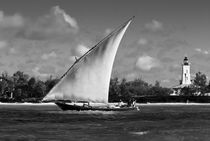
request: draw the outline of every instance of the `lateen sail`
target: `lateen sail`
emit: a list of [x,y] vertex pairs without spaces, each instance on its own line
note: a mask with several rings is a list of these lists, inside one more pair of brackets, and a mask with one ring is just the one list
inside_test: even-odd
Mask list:
[[60,100],[83,101],[97,102],[104,103],[108,103],[108,96],[110,79],[113,65],[116,53],[121,40],[127,28],[131,22],[133,18],[132,18],[119,28],[111,33],[77,60],[63,76],[56,86],[44,97],[43,101]]

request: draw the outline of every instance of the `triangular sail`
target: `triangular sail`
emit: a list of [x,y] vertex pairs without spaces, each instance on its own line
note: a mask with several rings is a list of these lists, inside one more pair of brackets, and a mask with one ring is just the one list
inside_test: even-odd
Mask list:
[[108,103],[108,98],[109,86],[112,68],[117,50],[121,40],[126,30],[130,23],[133,18],[132,18],[119,28],[111,33],[77,60],[70,68],[62,77],[58,84],[54,86],[50,92],[44,97],[43,101],[60,100],[82,101],[99,102]]

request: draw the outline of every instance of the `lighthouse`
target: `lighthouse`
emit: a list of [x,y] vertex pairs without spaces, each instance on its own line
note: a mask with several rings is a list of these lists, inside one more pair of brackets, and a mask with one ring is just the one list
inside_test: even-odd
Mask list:
[[183,61],[182,68],[182,72],[181,85],[190,85],[191,84],[190,69],[190,64],[187,57],[185,57]]
[[180,85],[178,85],[171,88],[174,90],[172,94],[169,95],[180,95],[181,93],[181,89],[186,88],[184,87],[189,87],[191,84],[190,69],[190,65],[189,61],[187,57],[185,57],[182,64],[182,73],[181,78]]

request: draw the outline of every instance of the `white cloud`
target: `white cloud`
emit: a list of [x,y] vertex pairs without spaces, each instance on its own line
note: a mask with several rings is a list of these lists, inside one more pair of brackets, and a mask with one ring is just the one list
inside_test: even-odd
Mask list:
[[208,55],[210,53],[206,50],[204,50],[200,48],[195,48],[195,52],[196,51],[203,54]]
[[57,56],[57,55],[54,51],[48,54],[44,54],[40,57],[44,60],[46,60],[50,58],[56,58]]
[[152,20],[152,22],[150,23],[145,24],[145,28],[152,31],[155,31],[163,29],[163,24],[160,22],[156,20]]
[[[64,10],[57,6],[56,6],[50,9],[49,12],[44,15],[41,15],[37,18],[33,18],[23,17],[22,15],[18,14],[13,14],[7,15],[9,14],[2,12],[4,11],[0,11],[0,39],[4,39],[8,40],[16,38],[17,39],[24,39],[26,42],[29,38],[29,40],[40,41],[49,40],[54,40],[56,39],[64,41],[69,42],[76,39],[82,37],[76,35],[78,32],[79,27],[77,22],[75,18],[72,17],[64,11]],[[12,43],[15,40],[11,40]]]
[[148,40],[144,38],[140,38],[138,41],[139,46],[140,45],[144,45],[148,44]]
[[5,48],[8,44],[6,41],[0,41],[0,49]]
[[5,13],[2,11],[0,11],[0,27],[19,27],[24,25],[24,20],[22,16],[18,14],[15,14],[11,16],[7,16],[3,14]]
[[207,55],[208,54],[210,53],[207,51],[202,52]]
[[136,63],[136,67],[142,70],[147,71],[151,70],[152,68],[157,67],[160,65],[158,60],[152,57],[146,55],[142,55],[144,56],[139,57]]
[[[79,26],[75,19],[70,16],[63,10],[58,7],[57,8],[53,8],[43,15],[41,15],[37,18],[28,18],[19,14],[12,14],[4,13],[0,10],[0,49],[2,58],[1,62],[7,64],[11,66],[10,68],[6,67],[2,68],[2,71],[7,71],[10,73],[17,71],[16,68],[26,72],[30,74],[36,74],[36,76],[46,77],[50,73],[55,75],[43,67],[50,64],[46,64],[46,61],[50,61],[52,66],[55,68],[55,72],[60,69],[62,71],[69,67],[69,62],[71,63],[76,59],[73,57],[71,62],[70,61],[69,56],[80,56],[84,53],[89,50],[85,45],[78,45],[80,40],[83,40],[85,44],[91,42],[90,40],[83,31],[77,33]],[[62,67],[57,64],[57,62],[61,62],[64,64]],[[31,59],[31,62],[26,62]],[[78,54],[75,52],[78,51]],[[37,65],[38,67],[34,67]]]
[[195,51],[200,52],[201,52],[201,49],[200,48],[196,48]]
[[46,78],[50,76],[50,74],[42,73],[38,72],[40,71],[40,68],[38,67],[34,67],[36,68],[32,69],[33,74],[38,77]]
[[56,6],[53,8],[54,10],[55,15],[62,15],[65,21],[66,22],[72,27],[76,29],[78,29],[79,28],[77,22],[74,18],[67,14],[66,13],[65,11],[58,6]]
[[57,6],[56,6],[52,8],[49,13],[46,14],[41,16],[37,19],[34,20],[30,19],[25,20],[25,26],[24,27],[19,29],[20,30],[17,35],[16,33],[15,36],[17,36],[23,38],[34,40],[42,40],[59,38],[64,39],[71,37],[71,35],[74,35],[79,32],[78,31],[79,27],[77,22],[74,18],[67,14],[64,10]]
[[82,55],[86,53],[89,49],[89,48],[82,44],[79,44],[76,49],[77,54]]

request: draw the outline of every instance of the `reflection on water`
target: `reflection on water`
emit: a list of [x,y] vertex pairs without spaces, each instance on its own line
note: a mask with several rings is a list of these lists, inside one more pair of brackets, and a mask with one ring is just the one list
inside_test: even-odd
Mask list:
[[51,140],[77,140],[100,141],[106,140],[119,141],[138,140],[149,141],[153,140],[157,141],[172,140],[187,140],[191,141],[196,140],[208,140],[210,137],[210,105],[173,105],[163,106],[159,105],[153,106],[141,106],[141,111],[119,112],[84,111],[80,112],[74,111],[61,111],[56,105],[0,105],[0,140],[44,140],[42,141]]

